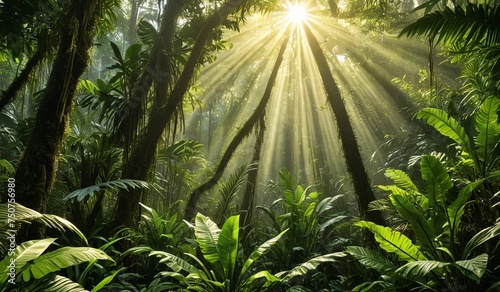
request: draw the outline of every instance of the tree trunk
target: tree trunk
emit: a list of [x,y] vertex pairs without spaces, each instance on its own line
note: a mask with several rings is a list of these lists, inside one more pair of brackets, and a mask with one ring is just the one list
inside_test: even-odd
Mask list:
[[[26,206],[41,212],[45,212],[47,203],[55,178],[60,152],[65,131],[69,121],[69,117],[79,78],[83,74],[87,67],[89,59],[89,52],[94,37],[95,23],[99,13],[100,0],[93,0],[89,1],[73,1],[66,17],[71,20],[61,27],[60,41],[58,50],[47,85],[36,115],[36,121],[26,148],[15,175],[16,182],[18,186],[17,193],[17,201]],[[27,236],[40,236],[41,231],[35,231]]]
[[329,102],[335,115],[348,170],[352,178],[357,198],[359,212],[362,219],[371,221],[380,225],[384,225],[384,219],[380,211],[368,211],[368,204],[376,199],[370,185],[369,179],[365,169],[358,145],[349,117],[338,88],[332,75],[326,59],[320,47],[318,42],[307,25],[304,25],[304,30],[309,44],[317,64],[327,96]]
[[190,194],[187,204],[184,216],[184,219],[189,220],[193,219],[196,214],[196,205],[201,195],[202,194],[217,184],[218,180],[222,177],[224,171],[229,161],[236,149],[241,143],[246,136],[248,136],[255,125],[265,114],[265,109],[270,98],[272,89],[277,76],[278,70],[283,59],[283,55],[289,40],[292,26],[289,26],[284,35],[284,39],[280,48],[279,54],[270,76],[269,80],[262,98],[254,112],[245,123],[230,143],[223,156],[212,178],[203,184]]
[[[253,212],[254,205],[255,191],[257,183],[258,171],[258,166],[249,170],[247,179],[246,188],[243,197],[240,210],[242,214],[240,217],[240,227],[244,228],[240,234],[240,238],[245,238],[247,233],[246,232],[246,227],[251,223]],[[266,128],[265,123],[265,113],[263,113],[259,122],[259,129],[257,137],[255,142],[253,155],[252,159],[252,163],[256,163],[259,164],[262,145],[264,140],[264,136]]]
[[[182,104],[183,98],[190,86],[195,70],[198,65],[206,43],[215,28],[219,26],[227,17],[231,12],[247,1],[243,0],[232,1],[230,0],[208,18],[200,32],[182,72],[180,77],[176,82],[172,91],[168,96],[167,102],[159,106],[154,106],[150,114],[147,125],[137,141],[124,165],[123,178],[146,180],[153,166],[157,145],[164,131],[167,127],[169,123],[173,121],[179,108]],[[142,192],[132,189],[129,191],[120,191],[114,217],[116,224],[131,227],[135,225],[139,218],[139,203],[142,198]]]
[[0,113],[5,106],[14,100],[17,93],[29,79],[30,76],[35,70],[38,65],[43,59],[47,52],[46,46],[39,46],[36,51],[34,55],[30,58],[21,72],[13,81],[10,85],[7,90],[1,92],[0,101]]
[[334,17],[338,17],[339,13],[339,9],[337,3],[333,0],[328,0],[328,2],[331,14]]

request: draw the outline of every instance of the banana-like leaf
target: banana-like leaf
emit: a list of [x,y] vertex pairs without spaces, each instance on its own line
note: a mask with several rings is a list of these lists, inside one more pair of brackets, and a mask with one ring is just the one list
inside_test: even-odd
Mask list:
[[427,124],[431,125],[443,135],[452,139],[460,145],[464,152],[469,154],[473,153],[471,146],[472,145],[469,137],[466,133],[464,128],[452,117],[446,112],[442,110],[434,108],[424,108],[418,112],[414,117],[425,120]]
[[277,243],[284,233],[288,231],[288,229],[287,229],[280,233],[276,236],[268,240],[262,244],[255,250],[252,252],[245,262],[242,268],[238,277],[238,282],[240,282],[248,270],[253,264],[256,261],[264,254],[266,253]]
[[96,285],[91,291],[92,292],[96,292],[100,290],[113,280],[119,273],[125,269],[124,267],[121,268],[115,271],[110,275],[105,278]]
[[481,180],[471,183],[466,186],[462,189],[460,191],[456,199],[447,209],[448,216],[450,224],[449,229],[450,227],[450,234],[455,238],[458,231],[461,220],[464,213],[464,208],[473,190],[484,182],[484,179]]
[[492,97],[488,97],[482,104],[475,118],[475,124],[478,134],[475,138],[477,152],[484,160],[486,166],[494,149],[495,149],[496,145],[500,139],[500,123],[498,123],[498,116],[497,112],[500,106],[500,98]]
[[53,280],[50,281],[41,285],[37,282],[34,283],[33,291],[56,292],[64,291],[67,292],[89,292],[85,289],[79,284],[64,276],[56,275]]
[[432,271],[437,268],[442,268],[446,266],[451,265],[451,263],[431,260],[419,260],[421,261],[416,261],[408,263],[404,265],[396,270],[396,274],[397,274],[405,278],[416,279],[424,279],[428,273]]
[[440,161],[436,157],[429,155],[423,155],[421,162],[421,174],[423,179],[426,183],[427,196],[429,200],[430,206],[441,205],[445,202],[445,195],[449,189],[453,186],[453,184],[448,174],[446,169]]
[[432,249],[434,245],[434,240],[436,235],[432,227],[429,222],[422,214],[405,196],[397,195],[392,194],[389,198],[392,204],[400,216],[404,219],[410,222],[412,229],[416,236],[420,241],[428,247]]
[[396,270],[396,266],[387,258],[381,254],[376,251],[367,248],[356,246],[347,246],[347,252],[356,258],[360,263],[369,268],[371,268],[377,271],[382,275],[386,275]]
[[398,255],[400,259],[409,262],[421,260],[427,260],[427,258],[422,254],[417,246],[415,246],[409,238],[399,232],[392,230],[388,227],[381,226],[369,221],[359,221],[353,225],[369,229],[374,235],[377,242],[379,242],[381,248],[388,252],[394,253]]
[[[86,244],[87,240],[83,233],[71,222],[61,217],[55,215],[49,214],[42,214],[34,210],[17,203],[4,203],[0,205],[0,233],[4,233],[5,230],[10,229],[9,225],[8,216],[9,212],[8,208],[14,206],[15,210],[16,218],[15,217],[17,223],[26,223],[37,222],[42,224],[46,226],[63,232],[68,230],[72,231],[78,235]],[[5,242],[6,237],[2,236],[0,239],[0,243]]]
[[[39,257],[57,238],[47,238],[45,239],[28,241],[18,245],[14,251],[16,271],[17,274],[28,262],[33,260]],[[8,267],[11,263],[12,256],[6,256],[0,263],[0,283],[4,283],[8,277]]]
[[215,267],[219,266],[220,262],[218,248],[218,243],[219,235],[221,231],[217,225],[209,218],[205,216],[200,213],[198,213],[195,219],[195,225],[194,227],[196,240],[200,248],[205,259],[209,262]]
[[82,201],[85,197],[90,196],[99,191],[105,189],[112,189],[117,188],[121,189],[136,188],[145,188],[145,189],[149,188],[149,184],[145,182],[140,180],[126,179],[120,179],[118,180],[110,181],[91,186],[73,191],[73,192],[66,196],[63,200],[69,200],[75,198],[79,201]]
[[[301,264],[296,266],[290,270],[284,273],[285,275],[282,279],[283,282],[286,282],[297,276],[301,276],[306,274],[310,271],[315,269],[322,263],[330,262],[334,262],[340,257],[345,257],[346,254],[343,252],[338,252],[336,253],[332,253],[315,257]],[[275,276],[282,277],[283,273],[279,273]]]
[[245,281],[241,287],[245,288],[249,286],[257,279],[265,278],[266,280],[266,284],[261,287],[266,287],[275,282],[279,282],[282,280],[278,277],[277,277],[266,270],[262,271],[260,271],[252,275]]
[[484,253],[480,255],[468,260],[464,260],[456,261],[455,264],[470,272],[474,275],[473,280],[477,281],[478,283],[486,270],[488,262],[488,253]]
[[463,255],[462,258],[467,259],[468,259],[474,249],[478,247],[482,244],[493,238],[494,238],[500,235],[500,220],[496,220],[498,221],[492,226],[484,229],[480,231],[469,240],[464,249]]
[[28,283],[32,278],[39,279],[48,274],[54,272],[61,270],[61,269],[87,262],[97,259],[113,261],[114,260],[101,250],[89,247],[63,247],[53,251],[42,255],[27,264],[21,273],[24,281]]
[[220,262],[225,273],[225,279],[233,279],[234,271],[237,259],[239,239],[239,221],[240,215],[231,216],[231,217],[227,219],[222,228],[218,240],[217,247],[218,249]]
[[415,192],[418,193],[418,190],[419,191],[417,187],[406,173],[400,170],[394,169],[387,169],[385,173],[385,176],[390,179],[395,183],[395,185],[402,189],[411,193]]
[[175,272],[185,271],[191,274],[195,274],[199,272],[197,268],[186,261],[174,255],[167,252],[159,251],[153,251],[151,252],[150,252],[149,256],[156,256],[161,258],[160,263],[164,263]]

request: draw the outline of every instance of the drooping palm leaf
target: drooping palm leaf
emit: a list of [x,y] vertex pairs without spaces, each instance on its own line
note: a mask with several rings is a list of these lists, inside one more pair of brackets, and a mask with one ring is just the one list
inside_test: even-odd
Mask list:
[[69,230],[75,233],[86,243],[87,243],[86,237],[83,234],[74,224],[67,220],[61,217],[55,215],[49,214],[42,214],[36,211],[26,207],[17,203],[5,203],[0,205],[0,235],[2,235],[0,240],[0,244],[4,245],[6,237],[10,234],[5,232],[9,229],[13,229],[9,224],[8,217],[9,219],[9,204],[10,207],[14,206],[15,212],[16,217],[15,218],[16,223],[26,223],[37,222],[42,224],[46,226],[63,232]]
[[[54,238],[47,238],[45,239],[28,241],[18,245],[15,249],[13,255],[15,259],[16,272],[19,272],[28,262],[32,261],[40,256],[56,239]],[[0,263],[0,284],[5,282],[8,276],[8,267],[11,263],[11,256],[6,256]]]
[[398,255],[400,259],[406,261],[410,262],[420,260],[427,260],[427,258],[422,254],[417,246],[415,246],[409,238],[399,232],[392,230],[388,227],[381,226],[371,222],[365,221],[359,221],[353,225],[369,229],[375,236],[375,240],[379,243],[381,248],[388,252],[394,253]]
[[113,261],[114,260],[101,250],[89,247],[63,247],[54,251],[41,255],[26,265],[20,272],[24,281],[27,282],[32,278],[39,279],[48,274],[72,266],[91,261],[96,259]]
[[64,200],[67,200],[75,198],[79,201],[82,201],[85,197],[90,196],[99,191],[105,189],[110,189],[117,188],[121,189],[136,188],[147,188],[150,186],[146,182],[138,180],[128,179],[121,179],[102,183],[84,188],[76,190],[71,193],[64,198]]
[[349,246],[346,251],[356,258],[360,263],[369,268],[371,268],[377,271],[383,275],[389,274],[396,270],[396,266],[386,257],[382,255],[376,251],[370,249],[357,246]]
[[447,7],[442,11],[435,11],[422,17],[402,30],[400,36],[406,35],[407,37],[418,36],[425,36],[431,39],[435,39],[438,35],[437,41],[446,44],[457,44],[465,48],[470,45],[475,45],[480,44],[486,46],[492,46],[500,43],[500,27],[498,24],[500,17],[500,6],[492,7],[485,4],[478,4],[468,3],[465,10],[460,5],[453,10]]
[[315,257],[303,263],[296,266],[290,270],[285,272],[281,272],[275,275],[279,277],[284,276],[281,281],[286,282],[290,280],[295,277],[304,275],[308,272],[315,269],[322,263],[330,262],[334,262],[340,257],[345,257],[346,254],[343,252],[338,252],[336,253],[332,253]]

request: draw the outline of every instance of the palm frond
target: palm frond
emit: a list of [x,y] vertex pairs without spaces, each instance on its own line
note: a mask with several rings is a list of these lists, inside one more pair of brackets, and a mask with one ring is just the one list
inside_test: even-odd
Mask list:
[[112,189],[117,188],[121,189],[136,188],[149,188],[149,186],[146,182],[138,180],[128,179],[121,179],[102,183],[84,188],[76,190],[71,193],[64,198],[64,200],[69,200],[75,198],[79,201],[82,201],[85,197],[90,196],[99,191],[105,189]]
[[435,11],[424,16],[406,27],[401,31],[400,36],[406,35],[407,37],[418,36],[425,36],[431,39],[438,37],[436,41],[446,44],[459,44],[463,48],[476,45],[492,46],[500,43],[500,27],[498,24],[500,17],[500,6],[492,7],[485,4],[479,4],[469,3],[464,10],[460,5],[453,10],[447,6],[443,11]]

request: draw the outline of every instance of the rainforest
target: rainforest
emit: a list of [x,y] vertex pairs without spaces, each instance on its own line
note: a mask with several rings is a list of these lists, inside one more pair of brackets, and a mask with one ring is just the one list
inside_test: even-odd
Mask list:
[[283,291],[287,292],[372,291],[500,291],[500,0],[0,0],[0,291]]

